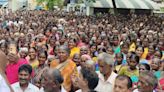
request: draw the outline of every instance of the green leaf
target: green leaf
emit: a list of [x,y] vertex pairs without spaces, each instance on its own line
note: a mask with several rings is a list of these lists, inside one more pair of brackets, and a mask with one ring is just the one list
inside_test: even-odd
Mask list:
[[44,3],[46,3],[46,7],[47,6],[49,10],[53,10],[53,8],[55,5],[61,7],[63,6],[63,1],[65,0],[37,0],[37,4],[40,5]]

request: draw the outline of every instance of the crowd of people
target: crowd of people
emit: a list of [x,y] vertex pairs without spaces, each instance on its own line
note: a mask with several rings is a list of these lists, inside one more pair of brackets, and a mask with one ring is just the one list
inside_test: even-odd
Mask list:
[[81,15],[75,15],[74,13],[70,13],[59,11],[18,11],[13,13],[1,14],[0,21],[0,87],[0,92],[163,92],[164,90],[164,17],[140,14],[142,15],[130,14],[125,15],[117,14],[118,15],[110,14],[101,14],[89,16]]

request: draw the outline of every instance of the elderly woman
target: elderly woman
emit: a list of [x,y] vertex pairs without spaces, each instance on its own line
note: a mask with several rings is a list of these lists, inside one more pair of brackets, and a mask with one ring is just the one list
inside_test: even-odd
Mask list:
[[139,76],[138,89],[136,89],[132,92],[155,92],[158,82],[157,79],[152,72],[148,71],[143,71],[145,72],[141,72]]
[[50,68],[56,68],[60,70],[62,75],[64,79],[64,80],[63,84],[62,84],[67,91],[70,91],[71,89],[71,79],[70,79],[72,74],[76,71],[77,71],[76,69],[76,65],[70,58],[69,60],[70,53],[70,49],[66,46],[63,45],[59,47],[58,52],[58,58],[60,59],[52,61],[50,65]]

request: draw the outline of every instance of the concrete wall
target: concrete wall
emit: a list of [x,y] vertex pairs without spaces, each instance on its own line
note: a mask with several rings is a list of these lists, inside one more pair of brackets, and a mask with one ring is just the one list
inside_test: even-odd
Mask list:
[[37,4],[36,0],[28,0],[28,9],[30,10],[34,10],[36,8]]
[[9,9],[11,9],[13,11],[20,10],[18,9],[24,8],[22,7],[26,4],[24,3],[28,0],[9,0]]

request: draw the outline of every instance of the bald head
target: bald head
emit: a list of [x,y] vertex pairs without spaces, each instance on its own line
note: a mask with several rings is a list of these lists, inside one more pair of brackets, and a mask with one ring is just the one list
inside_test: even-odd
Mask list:
[[0,71],[3,71],[1,72],[5,71],[5,68],[8,62],[7,57],[4,52],[3,53],[0,49]]

